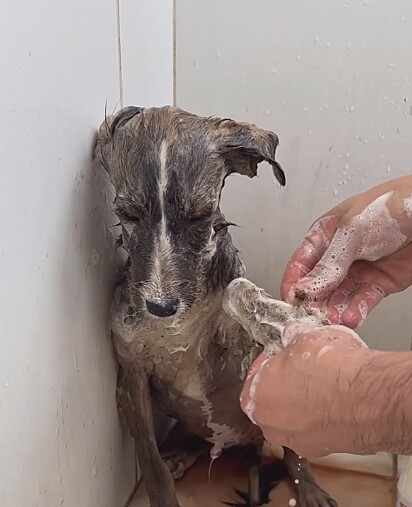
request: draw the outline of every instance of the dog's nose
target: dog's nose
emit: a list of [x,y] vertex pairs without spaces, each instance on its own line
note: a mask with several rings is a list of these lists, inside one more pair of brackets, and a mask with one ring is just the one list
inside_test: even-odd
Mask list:
[[153,315],[159,317],[168,317],[176,314],[179,304],[178,300],[167,300],[169,301],[159,302],[146,301],[146,306],[148,311]]

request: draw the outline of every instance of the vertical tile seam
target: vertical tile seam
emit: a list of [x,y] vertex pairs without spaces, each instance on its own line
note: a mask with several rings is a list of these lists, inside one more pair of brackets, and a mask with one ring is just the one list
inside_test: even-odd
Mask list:
[[177,104],[177,88],[176,90],[177,84],[176,74],[177,58],[177,50],[176,19],[176,8],[177,0],[172,0],[173,4],[173,17],[172,21],[173,25],[173,42],[172,40],[173,48],[173,84],[172,82],[173,90],[173,105],[176,106]]
[[116,0],[116,16],[117,38],[118,65],[119,92],[120,98],[120,107],[123,108],[124,106],[124,94],[123,71],[122,53],[121,30],[121,23],[120,4],[120,0]]

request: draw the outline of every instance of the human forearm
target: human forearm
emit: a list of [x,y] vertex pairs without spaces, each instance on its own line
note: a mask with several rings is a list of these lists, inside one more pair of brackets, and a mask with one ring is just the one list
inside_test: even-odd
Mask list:
[[353,391],[355,395],[351,403],[351,411],[353,415],[354,447],[363,453],[373,453],[384,450],[389,452],[403,454],[412,454],[412,352],[394,352],[366,351],[365,360],[353,382]]
[[287,446],[305,457],[315,457],[333,453],[373,454],[382,451],[397,453],[412,454],[412,352],[382,352],[366,348],[356,333],[342,326],[315,327],[311,330],[299,323],[288,325],[283,336],[286,348],[271,358],[260,356],[251,369],[242,394],[241,403],[245,411],[262,430],[267,440],[273,444]]

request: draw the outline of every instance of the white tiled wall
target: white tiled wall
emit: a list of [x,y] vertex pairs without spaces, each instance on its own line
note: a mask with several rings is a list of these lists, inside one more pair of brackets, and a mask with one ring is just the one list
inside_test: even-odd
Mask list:
[[[111,230],[110,202],[103,175],[94,173],[90,164],[95,130],[103,118],[106,100],[109,113],[117,108],[120,100],[116,0],[29,1],[14,0],[2,3],[0,17],[0,164],[2,188],[0,203],[0,323],[0,506],[5,507],[122,507],[131,491],[135,478],[133,447],[128,436],[120,431],[115,403],[116,368],[112,357],[107,314],[115,267]],[[145,27],[137,23],[152,16],[159,33],[170,19],[151,4],[139,4],[140,19],[135,11],[136,31],[132,37],[132,19],[126,19],[122,27],[130,32],[123,43],[125,70],[124,83],[127,100],[136,100],[142,104],[163,102],[172,96],[172,75],[166,80],[172,61],[172,45],[167,36],[161,49],[155,41],[142,48],[143,42],[137,35]],[[157,72],[160,61],[163,72]]]
[[[412,43],[412,3],[407,0],[317,0],[313,1],[247,0],[177,0],[177,105],[204,115],[215,114],[254,122],[260,126],[276,131],[280,137],[279,158],[287,174],[287,188],[281,189],[274,183],[268,167],[262,167],[259,180],[233,177],[224,188],[223,207],[230,219],[243,227],[232,232],[246,263],[249,277],[276,295],[285,263],[314,219],[350,195],[390,178],[410,173],[412,169],[410,142],[412,135],[412,67],[409,62]],[[386,349],[408,349],[411,341],[412,317],[409,292],[384,301],[363,326],[362,334],[371,345]]]
[[146,107],[173,104],[173,0],[158,0],[148,3],[126,0],[120,0],[122,56],[122,68],[125,104]]

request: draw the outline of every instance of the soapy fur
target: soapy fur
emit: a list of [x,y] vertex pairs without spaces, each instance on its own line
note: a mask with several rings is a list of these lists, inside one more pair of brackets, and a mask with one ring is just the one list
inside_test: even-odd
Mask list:
[[[226,448],[235,446],[261,448],[264,439],[261,431],[241,410],[239,396],[249,368],[263,349],[274,353],[282,348],[281,333],[287,321],[298,318],[314,319],[311,313],[274,300],[244,279],[229,283],[244,275],[244,267],[228,233],[229,225],[220,209],[220,198],[225,179],[233,172],[254,178],[260,162],[267,161],[280,185],[285,184],[284,173],[274,157],[279,140],[275,134],[252,125],[219,118],[202,118],[173,107],[143,109],[130,107],[101,124],[95,155],[109,173],[116,192],[114,209],[120,221],[121,232],[118,243],[126,252],[127,260],[114,292],[111,314],[114,348],[120,365],[117,390],[119,409],[134,437],[146,487],[152,507],[179,507],[173,480],[181,476],[200,454],[209,452],[212,461]],[[175,432],[180,428],[184,433],[182,458],[168,452],[165,463],[156,444],[151,400],[165,413],[178,421]],[[307,462],[302,461],[299,482],[293,485],[302,507],[330,507],[337,504],[315,484]],[[255,493],[260,491],[256,462],[251,467],[250,507],[262,503]],[[296,454],[285,451],[285,465],[291,478],[296,479]],[[197,446],[188,448],[186,443],[195,439]],[[230,312],[225,314],[222,305]]]

